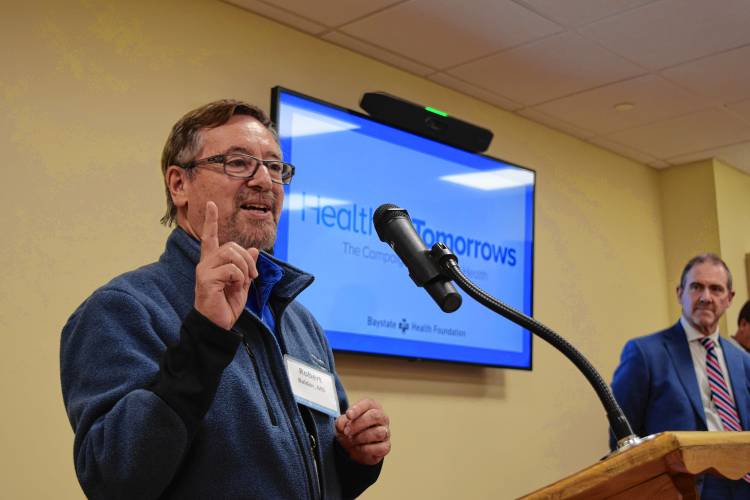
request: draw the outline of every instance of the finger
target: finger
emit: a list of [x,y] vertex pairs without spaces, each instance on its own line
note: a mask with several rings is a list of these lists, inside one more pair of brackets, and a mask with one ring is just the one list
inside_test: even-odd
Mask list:
[[245,271],[246,285],[249,286],[252,281],[258,277],[257,264],[258,250],[254,248],[247,249],[234,242],[230,242],[226,244],[230,246],[234,256],[242,260],[243,273]]
[[359,446],[369,444],[384,442],[390,439],[390,432],[387,426],[379,425],[381,426],[374,426],[352,436],[350,440],[353,445]]
[[204,221],[201,236],[201,256],[206,255],[215,250],[219,247],[218,238],[218,209],[216,205],[213,201],[208,201],[205,208]]
[[346,426],[349,422],[349,419],[345,416],[347,415],[341,415],[336,419],[335,423],[336,431],[343,434]]
[[259,274],[257,270],[257,266],[256,263],[258,259],[259,251],[257,248],[249,248],[244,250],[246,250],[246,254],[249,258],[248,262],[249,266],[249,275],[251,279],[257,278]]
[[378,463],[391,451],[391,445],[390,441],[385,441],[383,442],[363,445],[355,447],[351,450],[350,456],[359,462],[369,465],[373,465]]
[[347,436],[353,436],[373,426],[389,426],[389,417],[380,409],[370,409],[357,418],[351,421],[344,431]]
[[232,242],[233,246],[237,251],[240,256],[244,259],[247,266],[248,272],[248,276],[250,280],[257,278],[258,274],[256,261],[257,262],[259,251],[255,248],[245,248],[236,243]]
[[208,255],[203,256],[203,260],[198,265],[207,268],[218,267],[229,262],[235,263],[239,267],[252,279],[256,278],[258,274],[256,262],[258,253],[256,249],[246,249],[238,244],[230,241],[222,245],[215,251]]
[[372,408],[383,409],[378,402],[368,398],[365,398],[349,408],[346,412],[347,417],[351,420],[355,420],[356,419],[363,414],[368,410]]
[[218,248],[209,261],[209,265],[213,264],[216,267],[228,263],[235,264],[242,272],[244,277],[247,278],[250,272],[248,260],[247,251],[243,248],[235,243],[228,243]]
[[214,268],[207,272],[206,277],[207,281],[221,284],[223,288],[227,286],[244,283],[245,279],[245,276],[240,268],[233,263],[228,263],[221,266]]

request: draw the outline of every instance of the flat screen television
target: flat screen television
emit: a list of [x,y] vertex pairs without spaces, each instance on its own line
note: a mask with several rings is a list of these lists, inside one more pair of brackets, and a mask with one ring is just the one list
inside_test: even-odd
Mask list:
[[417,287],[392,249],[379,240],[372,223],[373,211],[383,203],[393,203],[408,211],[416,229],[428,247],[441,240],[456,254],[462,271],[480,287],[521,312],[532,316],[535,171],[481,154],[472,153],[386,125],[361,113],[339,107],[278,86],[272,90],[272,116],[277,125],[284,159],[296,166],[295,176],[287,189],[274,255],[316,276],[315,282],[298,298],[323,325],[333,350],[487,366],[532,369],[531,333],[488,310],[463,293],[463,305],[452,314],[443,313],[424,290]]

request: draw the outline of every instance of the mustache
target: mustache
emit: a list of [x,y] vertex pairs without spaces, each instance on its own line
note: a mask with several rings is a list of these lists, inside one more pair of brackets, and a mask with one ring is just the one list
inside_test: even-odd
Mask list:
[[245,187],[239,190],[235,196],[235,205],[238,207],[243,204],[252,203],[257,203],[267,205],[273,210],[275,210],[278,196],[272,191],[259,191]]
[[711,304],[696,304],[693,309],[696,310],[714,311],[715,310],[715,306]]

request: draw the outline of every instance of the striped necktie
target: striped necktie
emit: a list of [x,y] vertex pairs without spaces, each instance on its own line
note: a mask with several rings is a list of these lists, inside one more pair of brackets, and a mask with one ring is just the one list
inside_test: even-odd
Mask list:
[[[742,431],[742,427],[740,421],[732,396],[729,391],[718,359],[714,342],[711,338],[705,337],[699,340],[707,350],[706,363],[706,367],[711,394],[711,398],[719,415],[725,431]],[[741,478],[750,484],[750,472]]]

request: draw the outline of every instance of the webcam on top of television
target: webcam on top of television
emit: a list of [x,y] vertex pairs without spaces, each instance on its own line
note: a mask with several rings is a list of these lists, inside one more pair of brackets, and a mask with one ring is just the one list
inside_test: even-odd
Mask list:
[[369,92],[364,94],[360,102],[360,107],[368,113],[374,119],[409,132],[417,134],[470,152],[479,153],[487,150],[493,138],[493,133],[488,129],[457,119],[438,109],[413,103],[384,92]]

